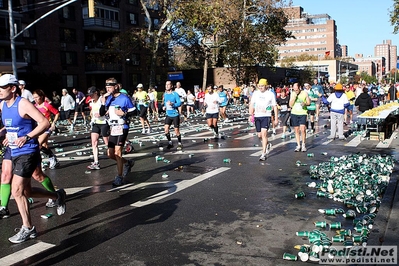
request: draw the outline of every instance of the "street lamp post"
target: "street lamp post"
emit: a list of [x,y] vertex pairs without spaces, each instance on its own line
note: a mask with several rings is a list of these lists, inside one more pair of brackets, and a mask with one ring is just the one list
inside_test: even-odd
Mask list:
[[318,77],[317,78],[319,84],[320,81],[320,54],[318,54]]
[[15,33],[15,27],[13,18],[12,1],[13,0],[8,0],[8,6],[10,33],[11,52],[12,62],[13,74],[17,79],[17,69],[16,58],[15,43],[15,39],[25,31],[31,27],[39,21],[46,17],[52,13],[72,3],[78,1],[76,0],[70,0],[67,2],[51,10],[40,17],[23,29],[18,33]]

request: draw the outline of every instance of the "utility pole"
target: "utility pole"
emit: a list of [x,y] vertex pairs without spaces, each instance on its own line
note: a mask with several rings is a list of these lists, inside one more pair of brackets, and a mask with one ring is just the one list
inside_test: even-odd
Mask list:
[[12,64],[13,74],[17,79],[17,72],[16,59],[15,40],[14,36],[15,34],[15,28],[14,21],[12,13],[12,0],[8,0],[8,6],[9,18],[10,36],[10,44],[11,48]]
[[12,62],[13,74],[17,79],[17,71],[15,43],[15,39],[21,34],[39,21],[56,11],[72,3],[78,1],[76,0],[71,0],[51,10],[40,17],[34,21],[25,28],[20,31],[19,33],[15,33],[16,29],[16,25],[14,25],[13,13],[12,4],[12,0],[8,0],[8,5],[10,33],[10,40],[11,50]]

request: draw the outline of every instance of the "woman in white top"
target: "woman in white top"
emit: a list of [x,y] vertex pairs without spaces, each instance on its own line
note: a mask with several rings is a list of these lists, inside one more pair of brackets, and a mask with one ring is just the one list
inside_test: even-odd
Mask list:
[[89,104],[91,111],[90,116],[91,114],[91,120],[92,126],[91,137],[93,156],[94,162],[86,168],[93,170],[98,170],[100,169],[98,149],[98,142],[100,135],[103,137],[104,143],[107,148],[108,144],[108,140],[110,133],[110,127],[105,117],[106,116],[100,116],[100,109],[102,104],[101,99],[100,91],[94,86],[89,88],[88,93],[92,99]]
[[217,90],[217,86],[208,85],[207,90],[208,92],[205,94],[204,105],[206,108],[206,117],[208,126],[214,131],[214,138],[216,139],[220,137],[218,130],[218,124],[217,124],[219,116],[219,105],[222,101],[216,91]]

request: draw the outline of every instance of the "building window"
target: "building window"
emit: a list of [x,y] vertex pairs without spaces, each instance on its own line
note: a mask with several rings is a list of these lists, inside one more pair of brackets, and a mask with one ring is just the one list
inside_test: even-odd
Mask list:
[[63,42],[76,43],[76,30],[74,29],[64,28],[60,28],[60,41]]
[[132,13],[128,13],[128,24],[134,25],[138,25],[138,14]]
[[61,63],[64,65],[77,65],[77,53],[75,52],[61,52]]
[[62,77],[62,81],[63,87],[69,88],[73,88],[77,86],[78,84],[78,79],[77,75],[63,75]]
[[38,63],[37,56],[37,51],[35,50],[23,50],[23,57],[25,61],[25,62],[33,64],[37,64]]
[[66,6],[62,8],[60,12],[60,17],[63,19],[71,20],[75,20],[76,16],[75,18],[75,8],[72,6]]
[[119,21],[119,12],[117,11],[106,9],[100,8],[96,8],[95,14],[96,12],[96,17],[107,19],[115,21]]

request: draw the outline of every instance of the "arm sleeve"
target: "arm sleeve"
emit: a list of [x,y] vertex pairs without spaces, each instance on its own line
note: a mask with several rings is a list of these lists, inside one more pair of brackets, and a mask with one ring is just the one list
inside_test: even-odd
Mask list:
[[321,97],[323,104],[328,105],[329,105],[329,103],[326,97],[324,95]]
[[176,107],[180,107],[181,106],[181,102],[180,97],[176,94],[174,92],[175,97],[175,101],[174,106]]
[[59,113],[59,111],[50,104],[46,102],[45,101],[45,105],[51,113],[55,115]]

